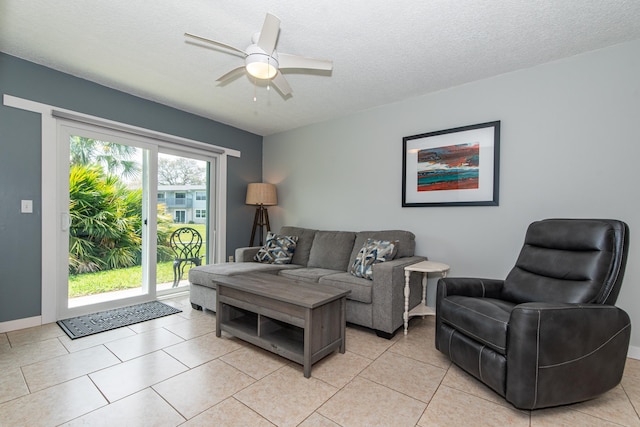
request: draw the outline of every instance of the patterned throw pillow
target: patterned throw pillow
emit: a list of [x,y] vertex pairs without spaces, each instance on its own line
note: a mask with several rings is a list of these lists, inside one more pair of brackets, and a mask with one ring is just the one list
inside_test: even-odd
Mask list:
[[261,263],[278,264],[290,264],[297,244],[298,238],[297,236],[281,236],[268,231],[264,247],[259,249],[258,253],[254,256],[254,260]]
[[397,252],[398,241],[393,242],[389,241],[377,240],[369,238],[365,243],[357,255],[351,268],[351,274],[355,276],[372,280],[372,268],[374,264],[390,260],[394,257]]

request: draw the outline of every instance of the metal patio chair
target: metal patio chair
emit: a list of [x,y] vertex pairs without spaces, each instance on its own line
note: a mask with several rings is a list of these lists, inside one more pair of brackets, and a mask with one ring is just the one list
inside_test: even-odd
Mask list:
[[174,279],[172,287],[177,287],[182,278],[186,265],[190,263],[197,266],[201,265],[202,257],[200,252],[203,242],[202,237],[198,231],[190,227],[182,227],[175,230],[171,235],[169,240],[170,246],[175,255],[173,266]]

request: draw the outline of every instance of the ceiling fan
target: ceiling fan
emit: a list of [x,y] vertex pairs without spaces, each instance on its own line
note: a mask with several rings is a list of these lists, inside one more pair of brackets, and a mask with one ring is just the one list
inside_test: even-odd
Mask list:
[[245,60],[245,65],[235,68],[216,80],[221,83],[232,79],[245,72],[257,79],[268,80],[286,97],[290,95],[292,91],[291,87],[280,70],[290,69],[326,70],[331,72],[333,65],[331,60],[318,59],[276,52],[276,47],[280,26],[280,19],[271,14],[267,13],[261,31],[253,35],[252,44],[243,50],[227,44],[189,33],[183,34],[187,37],[214,45],[229,50],[231,54],[242,56]]

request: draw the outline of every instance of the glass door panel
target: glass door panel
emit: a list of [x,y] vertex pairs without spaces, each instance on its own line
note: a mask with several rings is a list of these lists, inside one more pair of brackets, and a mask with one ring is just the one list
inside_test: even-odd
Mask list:
[[172,151],[158,153],[158,194],[164,195],[158,199],[157,216],[157,248],[156,289],[159,294],[188,290],[188,270],[194,266],[207,264],[209,257],[209,213],[210,196],[209,187],[210,161],[187,153]]
[[68,240],[68,309],[96,304],[145,295],[148,291],[148,286],[144,286],[145,270],[148,266],[144,230],[148,184],[145,176],[147,172],[148,150],[137,146],[72,134],[69,138],[69,185],[68,189],[69,217]]

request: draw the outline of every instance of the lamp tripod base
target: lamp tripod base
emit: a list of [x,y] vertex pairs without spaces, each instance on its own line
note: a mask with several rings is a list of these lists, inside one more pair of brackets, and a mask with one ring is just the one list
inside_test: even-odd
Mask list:
[[263,205],[259,205],[256,209],[250,241],[249,246],[253,246],[256,234],[257,228],[260,227],[259,236],[259,245],[262,246],[263,244],[263,229],[266,224],[267,231],[270,231],[270,227],[268,213],[267,209]]

